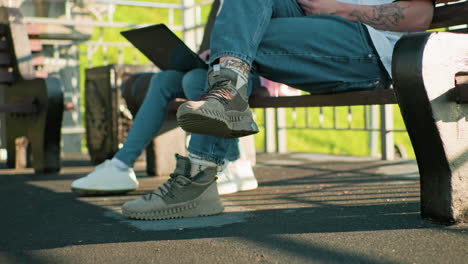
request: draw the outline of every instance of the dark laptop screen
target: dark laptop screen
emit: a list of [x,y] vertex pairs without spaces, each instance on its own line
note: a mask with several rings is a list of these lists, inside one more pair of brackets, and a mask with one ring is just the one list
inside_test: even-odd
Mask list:
[[151,61],[162,70],[171,70],[188,71],[197,68],[207,68],[206,63],[197,56],[191,49],[186,46],[184,42],[180,39],[166,26],[161,24],[120,32],[128,40]]

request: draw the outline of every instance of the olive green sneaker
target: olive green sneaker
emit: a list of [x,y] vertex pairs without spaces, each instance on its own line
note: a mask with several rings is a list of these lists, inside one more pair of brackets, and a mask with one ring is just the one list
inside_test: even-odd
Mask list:
[[177,115],[177,120],[182,129],[188,132],[220,137],[225,138],[235,138],[255,134],[259,131],[249,107],[247,93],[248,81],[245,77],[231,69],[217,64],[208,73],[208,78],[210,89],[199,101],[187,101],[178,108]]
[[153,192],[149,193],[138,199],[126,202],[122,208],[122,213],[129,218],[144,220],[157,220],[177,218],[205,216],[219,214],[225,209],[219,197],[216,182],[217,167],[208,167],[194,176],[190,176],[191,166],[191,161],[186,157],[176,155],[177,162],[175,171],[170,176],[169,180]]

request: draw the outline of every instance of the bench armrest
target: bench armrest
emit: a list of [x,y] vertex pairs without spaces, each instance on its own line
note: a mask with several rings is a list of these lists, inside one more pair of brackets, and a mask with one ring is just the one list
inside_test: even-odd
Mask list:
[[402,38],[395,47],[392,66],[395,91],[400,109],[416,154],[421,180],[421,206],[423,216],[444,223],[455,223],[463,221],[464,216],[468,211],[468,182],[464,176],[468,175],[468,104],[456,104],[453,96],[456,83],[456,76],[468,70],[468,34],[460,34],[444,32],[427,32],[410,34]]

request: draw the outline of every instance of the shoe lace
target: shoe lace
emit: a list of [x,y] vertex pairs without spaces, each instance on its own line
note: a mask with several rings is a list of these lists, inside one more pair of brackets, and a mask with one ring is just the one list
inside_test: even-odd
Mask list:
[[202,96],[201,100],[205,100],[211,98],[217,100],[223,104],[228,104],[230,99],[231,100],[233,96],[230,88],[229,87],[230,80],[226,80],[224,81],[220,81],[214,84],[212,88],[203,96]]
[[169,180],[155,190],[144,195],[143,198],[145,200],[151,200],[153,196],[157,196],[163,199],[166,195],[174,199],[175,195],[173,192],[174,185],[185,186],[189,185],[192,181],[185,177],[178,177],[184,175],[174,174],[175,173],[171,174]]

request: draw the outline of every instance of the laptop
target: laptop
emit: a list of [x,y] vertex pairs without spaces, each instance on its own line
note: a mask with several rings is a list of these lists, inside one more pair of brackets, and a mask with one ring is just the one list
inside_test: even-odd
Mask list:
[[125,31],[120,33],[151,61],[162,70],[176,70],[185,72],[197,68],[208,68],[208,65],[178,37],[164,24],[159,24]]

